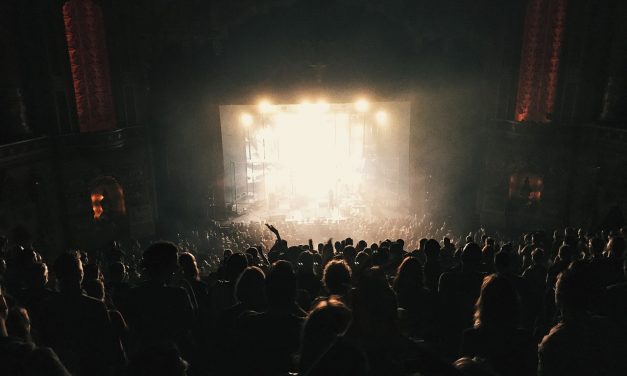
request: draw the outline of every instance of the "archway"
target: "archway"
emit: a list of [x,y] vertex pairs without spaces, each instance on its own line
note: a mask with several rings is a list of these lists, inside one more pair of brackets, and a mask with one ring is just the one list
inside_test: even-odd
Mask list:
[[103,222],[114,221],[126,215],[126,208],[123,188],[115,178],[110,176],[102,176],[90,181],[89,188],[94,222]]

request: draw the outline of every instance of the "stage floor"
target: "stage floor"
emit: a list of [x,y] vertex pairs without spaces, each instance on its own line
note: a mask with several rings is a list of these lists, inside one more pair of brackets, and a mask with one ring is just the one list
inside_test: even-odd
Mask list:
[[363,217],[393,218],[406,215],[406,209],[401,210],[391,203],[379,203],[376,207],[365,205],[364,203],[356,202],[331,208],[327,203],[313,203],[306,205],[291,206],[288,202],[281,203],[271,206],[266,203],[259,202],[257,203],[239,203],[237,206],[237,212],[232,212],[231,220],[239,222],[265,222],[282,221],[303,223],[326,222],[340,222],[350,218]]

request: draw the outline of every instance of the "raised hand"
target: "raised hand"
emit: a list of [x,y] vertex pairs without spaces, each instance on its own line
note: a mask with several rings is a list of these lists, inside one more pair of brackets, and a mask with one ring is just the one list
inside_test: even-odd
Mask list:
[[273,225],[267,224],[266,223],[266,227],[273,233],[278,237],[279,236],[279,232]]

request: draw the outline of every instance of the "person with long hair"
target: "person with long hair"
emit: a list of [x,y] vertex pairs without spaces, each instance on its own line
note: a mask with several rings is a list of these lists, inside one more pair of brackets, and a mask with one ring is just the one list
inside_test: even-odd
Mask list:
[[333,347],[339,347],[338,343],[348,328],[351,318],[351,312],[341,301],[331,297],[331,298],[319,301],[308,315],[303,327],[299,366],[300,372],[304,374],[316,367],[320,367],[322,363],[322,359],[328,358],[327,352]]
[[506,278],[496,273],[483,278],[480,295],[475,306],[474,327],[465,330],[462,337],[461,356],[470,358],[477,357],[485,359],[487,363],[497,374],[507,376],[535,375],[537,368],[537,348],[532,336],[528,331],[520,328],[520,315],[519,298],[511,282]]
[[437,297],[429,290],[424,287],[423,280],[423,269],[419,261],[413,257],[406,257],[398,268],[396,277],[393,284],[393,290],[396,292],[398,305],[401,309],[400,314],[400,323],[402,331],[409,337],[426,340],[435,340],[437,335],[436,331],[437,313]]

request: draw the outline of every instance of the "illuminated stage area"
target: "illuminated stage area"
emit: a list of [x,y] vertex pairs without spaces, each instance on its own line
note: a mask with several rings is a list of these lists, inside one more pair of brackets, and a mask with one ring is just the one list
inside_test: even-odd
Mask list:
[[314,221],[334,221],[365,215],[392,216],[388,213],[404,214],[408,205],[409,188],[408,169],[410,104],[406,102],[371,102],[361,99],[352,103],[304,102],[297,104],[272,104],[266,100],[256,105],[226,105],[220,107],[223,146],[225,199],[233,214],[244,215],[253,220],[262,220],[281,217],[289,221],[307,222]]

